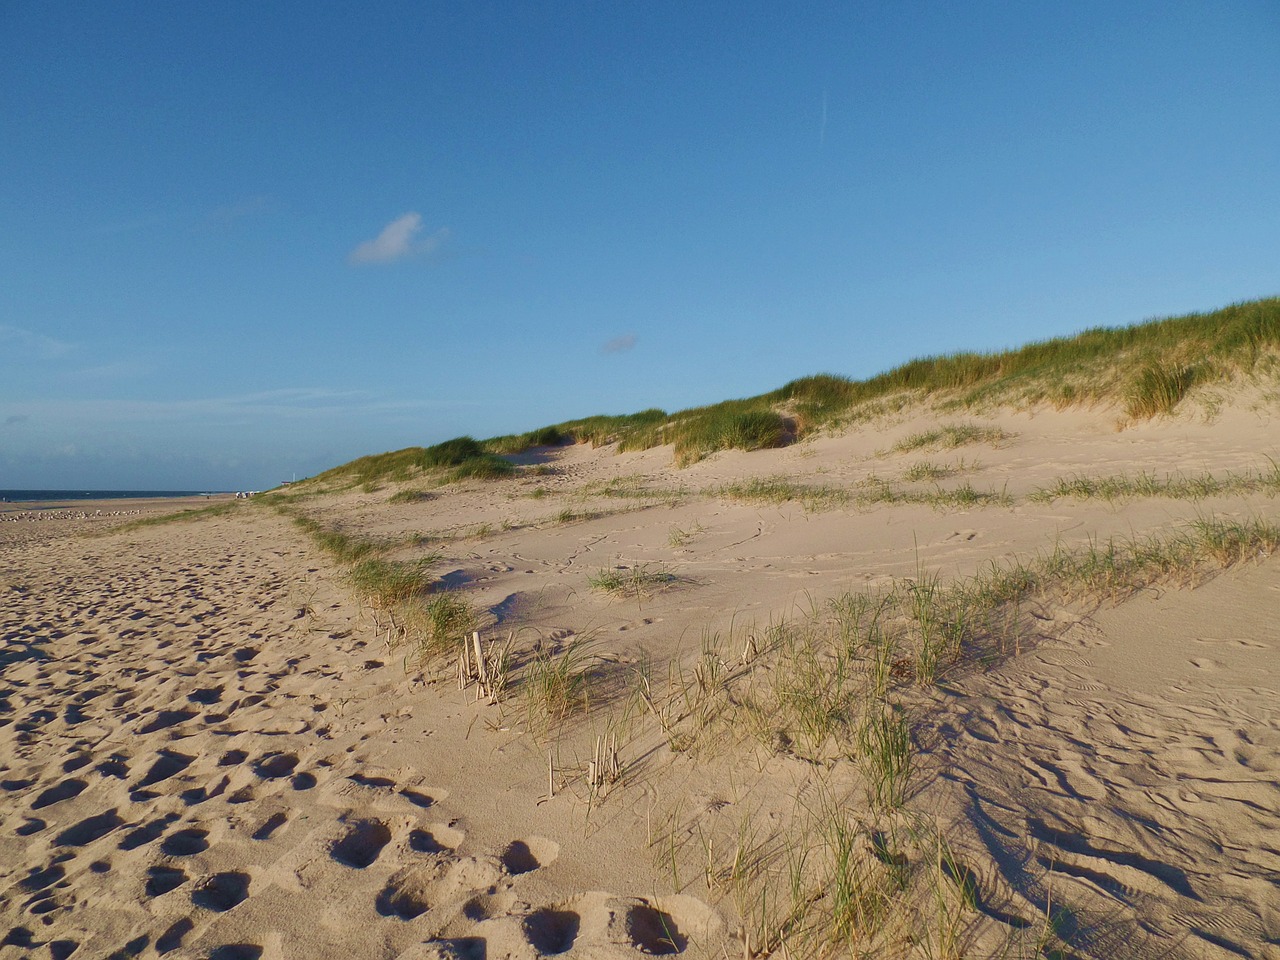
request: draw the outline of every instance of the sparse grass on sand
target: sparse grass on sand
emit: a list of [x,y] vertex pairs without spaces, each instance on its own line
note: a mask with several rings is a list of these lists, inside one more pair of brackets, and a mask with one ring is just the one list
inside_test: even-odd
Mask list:
[[178,522],[186,522],[228,515],[243,503],[235,500],[208,506],[143,517],[118,525],[94,531],[95,534],[103,534],[125,532],[132,530]]
[[1005,490],[980,490],[967,482],[951,488],[936,486],[931,490],[905,489],[873,476],[851,488],[799,483],[783,476],[754,478],[720,486],[716,491],[720,496],[737,501],[775,505],[795,501],[811,512],[835,509],[851,504],[861,507],[907,504],[922,504],[937,508],[966,508],[988,505],[1009,506],[1015,501]]
[[1010,439],[1010,435],[999,427],[972,423],[948,424],[935,429],[914,434],[905,438],[894,445],[894,452],[907,452],[925,448],[936,449],[952,449],[971,444],[986,443],[997,445]]
[[828,485],[817,485],[800,483],[781,475],[758,477],[723,485],[717,491],[720,496],[739,501],[777,505],[791,501],[801,502],[807,510],[814,511],[835,508],[849,503],[854,497],[849,491]]
[[[916,739],[930,700],[924,691],[964,669],[976,669],[1021,652],[1025,637],[1045,631],[1026,611],[1043,602],[1116,603],[1154,584],[1194,585],[1221,568],[1280,551],[1280,527],[1267,521],[1203,517],[1158,537],[1101,540],[1070,549],[1058,544],[1034,557],[996,562],[975,577],[949,582],[922,569],[882,590],[843,595],[792,620],[705,635],[696,659],[669,663],[664,682],[649,661],[636,666],[626,716],[651,718],[671,752],[741,751],[743,760],[782,754],[799,758],[814,773],[817,801],[791,821],[767,826],[743,820],[735,837],[704,840],[707,887],[731,898],[741,921],[746,955],[823,956],[836,952],[896,956],[908,943],[927,944],[929,956],[958,956],[985,890],[948,844],[943,830],[912,807],[920,779]],[[347,570],[353,585],[426,662],[449,662],[480,621],[460,593],[434,591],[427,559],[391,561],[392,545],[354,537],[281,507]],[[513,649],[510,640],[503,649],[502,690],[515,690],[527,730],[548,737],[594,710],[592,662],[585,640],[560,648]],[[1201,495],[1280,488],[1280,469],[1221,478],[1145,477],[1084,483],[1078,477],[1043,496]],[[617,564],[589,576],[592,589],[637,599],[678,579],[660,564]],[[982,496],[967,485],[952,491],[910,492],[877,480],[849,494],[869,502],[963,502]],[[776,477],[722,493],[776,503],[804,497],[845,499]],[[1021,918],[1009,956],[1055,948],[1061,941],[1051,916]],[[678,888],[681,857],[673,815],[667,837],[655,840]],[[692,533],[675,529],[672,543],[684,543]]]
[[962,458],[957,464],[944,464],[926,460],[919,461],[906,469],[901,476],[903,480],[908,482],[935,481],[947,478],[972,467],[966,465]]
[[397,492],[386,501],[390,504],[417,503],[427,502],[435,499],[435,494],[424,490],[416,489],[408,489]]
[[1191,475],[1176,473],[1161,476],[1151,472],[1093,477],[1078,475],[1058,479],[1053,485],[1033,491],[1027,497],[1033,502],[1049,503],[1059,499],[1100,499],[1110,502],[1145,497],[1158,497],[1195,501],[1217,496],[1252,493],[1263,493],[1272,497],[1280,494],[1280,465],[1272,461],[1269,469],[1216,476],[1208,473]]
[[[948,673],[1021,652],[1023,637],[1045,630],[1025,613],[1037,601],[1118,602],[1156,583],[1192,586],[1226,567],[1280,551],[1280,527],[1267,521],[1204,517],[1160,537],[1099,541],[1074,550],[1059,546],[1032,558],[996,564],[977,576],[950,583],[924,571],[881,591],[847,594],[794,620],[706,637],[693,665],[672,663],[664,686],[650,663],[636,667],[634,695],[674,751],[787,753],[809,762],[820,800],[784,824],[742,824],[731,836],[702,836],[709,890],[730,896],[742,923],[744,955],[826,956],[834,949],[861,955],[900,956],[909,943],[929,945],[929,956],[958,957],[987,890],[949,845],[942,827],[910,806],[918,785],[915,733],[929,700],[912,691],[931,686]],[[1065,956],[1064,932],[1050,904],[1043,916],[1024,917],[1010,928],[1007,957]],[[679,887],[680,858],[674,817],[654,842],[655,857]],[[824,774],[854,763],[863,784],[864,800]]]
[[588,640],[575,640],[558,652],[539,650],[528,661],[521,676],[518,689],[529,729],[544,735],[575,714],[587,711],[590,703],[590,680]]
[[588,584],[594,589],[619,596],[634,597],[641,597],[656,590],[669,586],[677,582],[678,578],[667,570],[664,565],[640,563],[630,566],[620,564],[602,569],[588,577]]

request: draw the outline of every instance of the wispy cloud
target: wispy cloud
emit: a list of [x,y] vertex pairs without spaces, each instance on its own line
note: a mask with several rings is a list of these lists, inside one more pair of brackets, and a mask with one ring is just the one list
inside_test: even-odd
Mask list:
[[77,380],[118,380],[135,379],[152,371],[152,366],[137,359],[126,359],[85,367],[72,371],[68,371],[66,375]]
[[375,238],[360,243],[348,256],[348,262],[355,265],[392,262],[413,255],[428,255],[436,251],[449,236],[449,228],[441,228],[429,236],[418,238],[422,228],[422,216],[416,212],[407,212],[386,225]]
[[229,224],[262,211],[269,205],[269,199],[265,196],[258,195],[240,199],[233,203],[217,208],[208,216],[212,222],[223,224]]
[[378,416],[393,415],[407,411],[460,406],[458,400],[393,400],[364,391],[337,391],[329,389],[300,387],[232,395],[174,400],[111,399],[30,401],[9,406],[21,416],[36,416],[43,422],[71,423],[79,426],[118,425],[153,423],[206,423],[324,420],[343,415]]
[[609,340],[601,346],[601,353],[606,354],[616,354],[630,351],[637,345],[637,338],[633,333],[628,333]]
[[151,229],[171,222],[174,217],[170,214],[159,214],[138,217],[130,220],[120,221],[92,226],[87,229],[87,233],[93,236],[110,236]]
[[53,338],[16,326],[0,323],[0,345],[4,346],[3,353],[8,355],[13,359],[59,359],[74,351],[74,344]]

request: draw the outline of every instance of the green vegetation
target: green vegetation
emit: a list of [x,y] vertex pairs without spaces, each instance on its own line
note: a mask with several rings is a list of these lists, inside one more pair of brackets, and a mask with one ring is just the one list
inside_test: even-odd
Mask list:
[[1200,373],[1200,368],[1192,364],[1172,364],[1159,360],[1147,361],[1125,392],[1126,409],[1129,415],[1136,419],[1147,419],[1172,411],[1187,393]]
[[429,501],[435,498],[435,495],[427,491],[414,489],[400,491],[393,495],[388,499],[388,503],[394,504],[405,503],[417,503]]
[[849,491],[825,485],[814,485],[795,482],[784,476],[776,475],[769,477],[759,477],[720,486],[717,492],[720,496],[739,501],[779,505],[786,502],[795,501],[802,503],[807,510],[814,511],[842,506],[857,497]]
[[423,469],[451,468],[444,478],[445,482],[474,478],[481,479],[493,479],[511,475],[516,471],[514,465],[495,453],[491,452],[471,437],[464,436],[424,449],[422,456]]
[[681,467],[693,463],[716,451],[730,449],[749,451],[782,446],[794,428],[783,416],[771,409],[750,409],[751,401],[732,401],[714,406],[686,412],[665,423],[623,437],[619,443],[619,451],[644,449],[665,444],[673,444],[676,464]]
[[[1157,320],[1122,328],[1095,328],[1071,337],[1057,338],[998,353],[964,353],[918,359],[860,382],[827,373],[795,380],[772,392],[663,416],[662,411],[647,411],[636,418],[591,418],[599,428],[592,442],[618,441],[620,449],[642,449],[661,444],[674,444],[676,463],[685,465],[719,449],[777,446],[835,422],[860,419],[899,409],[907,402],[931,400],[944,409],[968,409],[1000,402],[1026,406],[1045,402],[1060,406],[1114,402],[1134,417],[1150,417],[1173,409],[1194,386],[1229,380],[1234,376],[1276,372],[1280,355],[1280,297],[1237,304],[1214,312]],[[975,441],[943,435],[938,441],[950,445]]]
[[226,515],[239,507],[241,502],[232,500],[227,502],[165,514],[143,517],[127,522],[118,526],[111,526],[95,532],[100,534],[117,533],[151,526],[164,525],[176,522],[186,522]]
[[[1216,311],[1161,319],[1122,328],[1097,328],[996,353],[961,353],[917,359],[860,382],[829,373],[803,377],[761,395],[671,413],[655,408],[628,415],[597,415],[481,442],[465,437],[427,448],[418,447],[366,457],[327,471],[307,483],[344,487],[410,479],[425,470],[447,467],[455,470],[446,480],[508,476],[515,468],[501,457],[537,447],[567,443],[618,444],[620,452],[672,444],[677,465],[687,465],[721,449],[753,450],[784,445],[831,424],[860,421],[901,409],[910,403],[931,402],[939,409],[968,410],[1001,403],[1024,407],[1045,403],[1061,406],[1112,403],[1137,420],[1173,411],[1197,387],[1225,382],[1239,376],[1274,375],[1280,370],[1280,299],[1275,297],[1236,304]],[[944,433],[931,443],[954,446],[964,442],[999,442],[989,437],[964,438]]]
[[557,428],[576,443],[589,443],[596,447],[619,441],[623,436],[644,430],[651,426],[662,423],[668,419],[668,414],[661,409],[651,408],[634,414],[624,415],[597,415],[561,423]]
[[678,578],[666,570],[663,565],[637,564],[632,567],[621,565],[603,569],[588,577],[588,583],[594,589],[622,596],[641,597],[655,589],[671,585],[676,582]]
[[538,651],[527,665],[519,686],[519,693],[523,701],[529,729],[544,734],[576,713],[587,709],[589,705],[590,677],[586,656],[587,646],[585,641],[575,639],[559,655],[551,651]]
[[963,461],[957,466],[936,463],[929,461],[921,461],[914,464],[902,473],[902,479],[909,482],[934,481],[947,478],[960,470],[964,469]]
[[[1220,569],[1280,551],[1280,526],[1266,522],[1204,518],[1162,537],[1092,543],[1072,551],[1061,547],[1030,559],[996,564],[977,576],[949,583],[923,571],[884,590],[847,594],[794,620],[707,638],[691,668],[673,661],[665,690],[646,661],[635,669],[634,701],[652,716],[672,750],[722,754],[750,736],[765,754],[788,753],[809,762],[818,800],[786,821],[744,822],[734,831],[700,836],[708,889],[730,894],[742,923],[745,956],[809,956],[848,955],[903,956],[909,943],[928,946],[925,956],[958,957],[984,894],[981,877],[958,857],[934,819],[911,808],[918,782],[916,737],[920,711],[929,703],[911,688],[932,685],[950,671],[1019,652],[1025,635],[1042,636],[1045,626],[1026,612],[1038,601],[1116,602],[1157,583],[1193,584]],[[1044,914],[1010,925],[1008,956],[1066,956],[1056,950],[1068,935],[1049,905]],[[655,842],[656,859],[680,890],[681,855],[677,836],[690,834],[674,815]],[[868,804],[848,788],[850,764],[857,770]]]
[[936,429],[914,434],[898,442],[893,449],[899,452],[905,452],[925,448],[938,448],[953,449],[961,446],[978,443],[989,443],[995,445],[1011,438],[1002,428],[971,423],[945,425]]
[[478,616],[468,601],[456,592],[443,592],[432,595],[424,604],[419,615],[411,615],[411,623],[416,629],[412,638],[416,644],[420,659],[426,660],[452,655],[478,626]]
[[1030,501],[1047,503],[1059,499],[1101,499],[1111,502],[1138,497],[1163,497],[1196,501],[1213,496],[1252,493],[1263,493],[1273,496],[1280,495],[1280,464],[1272,462],[1270,470],[1237,474],[1228,473],[1220,477],[1209,474],[1188,475],[1172,474],[1161,477],[1147,471],[1136,475],[1116,475],[1094,478],[1081,475],[1058,479],[1054,485],[1034,491],[1027,496]]
[[358,594],[377,610],[403,611],[406,606],[426,595],[434,581],[427,569],[440,558],[433,555],[409,561],[387,559],[384,555],[397,545],[353,536],[337,529],[326,527],[310,517],[290,512],[293,522],[307,533],[319,547],[347,568],[347,576]]
[[849,489],[830,486],[799,483],[782,476],[756,478],[722,486],[716,490],[718,495],[735,500],[776,505],[791,501],[800,502],[810,513],[853,504],[861,507],[902,504],[923,504],[936,508],[955,507],[964,508],[989,505],[1010,505],[1014,500],[1003,490],[977,490],[968,481],[949,490],[935,485],[933,490],[903,489],[874,476]]
[[[403,482],[425,475],[433,475],[438,484],[470,479],[497,479],[516,473],[515,466],[471,437],[462,436],[430,447],[412,447],[397,451],[363,457],[324,472],[293,487],[303,494],[323,489],[336,490],[359,486],[367,492],[374,492],[385,482]],[[290,499],[296,499],[299,494],[291,492]]]
[[572,435],[555,426],[550,426],[520,434],[497,437],[484,441],[484,448],[489,452],[501,455],[518,454],[537,447],[558,446],[574,440]]

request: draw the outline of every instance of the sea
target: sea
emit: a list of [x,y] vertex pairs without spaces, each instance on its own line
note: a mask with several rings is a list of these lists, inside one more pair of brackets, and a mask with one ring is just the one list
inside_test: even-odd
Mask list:
[[0,501],[19,503],[49,501],[134,499],[151,498],[173,498],[214,495],[214,491],[140,490],[93,490],[71,489],[64,490],[44,489],[0,489]]

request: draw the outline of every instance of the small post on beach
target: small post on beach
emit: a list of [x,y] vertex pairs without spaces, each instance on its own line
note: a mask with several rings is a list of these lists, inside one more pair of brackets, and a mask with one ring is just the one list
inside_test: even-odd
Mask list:
[[487,689],[488,685],[488,679],[486,666],[480,639],[478,631],[473,633],[472,637],[477,665],[477,671],[481,685]]

